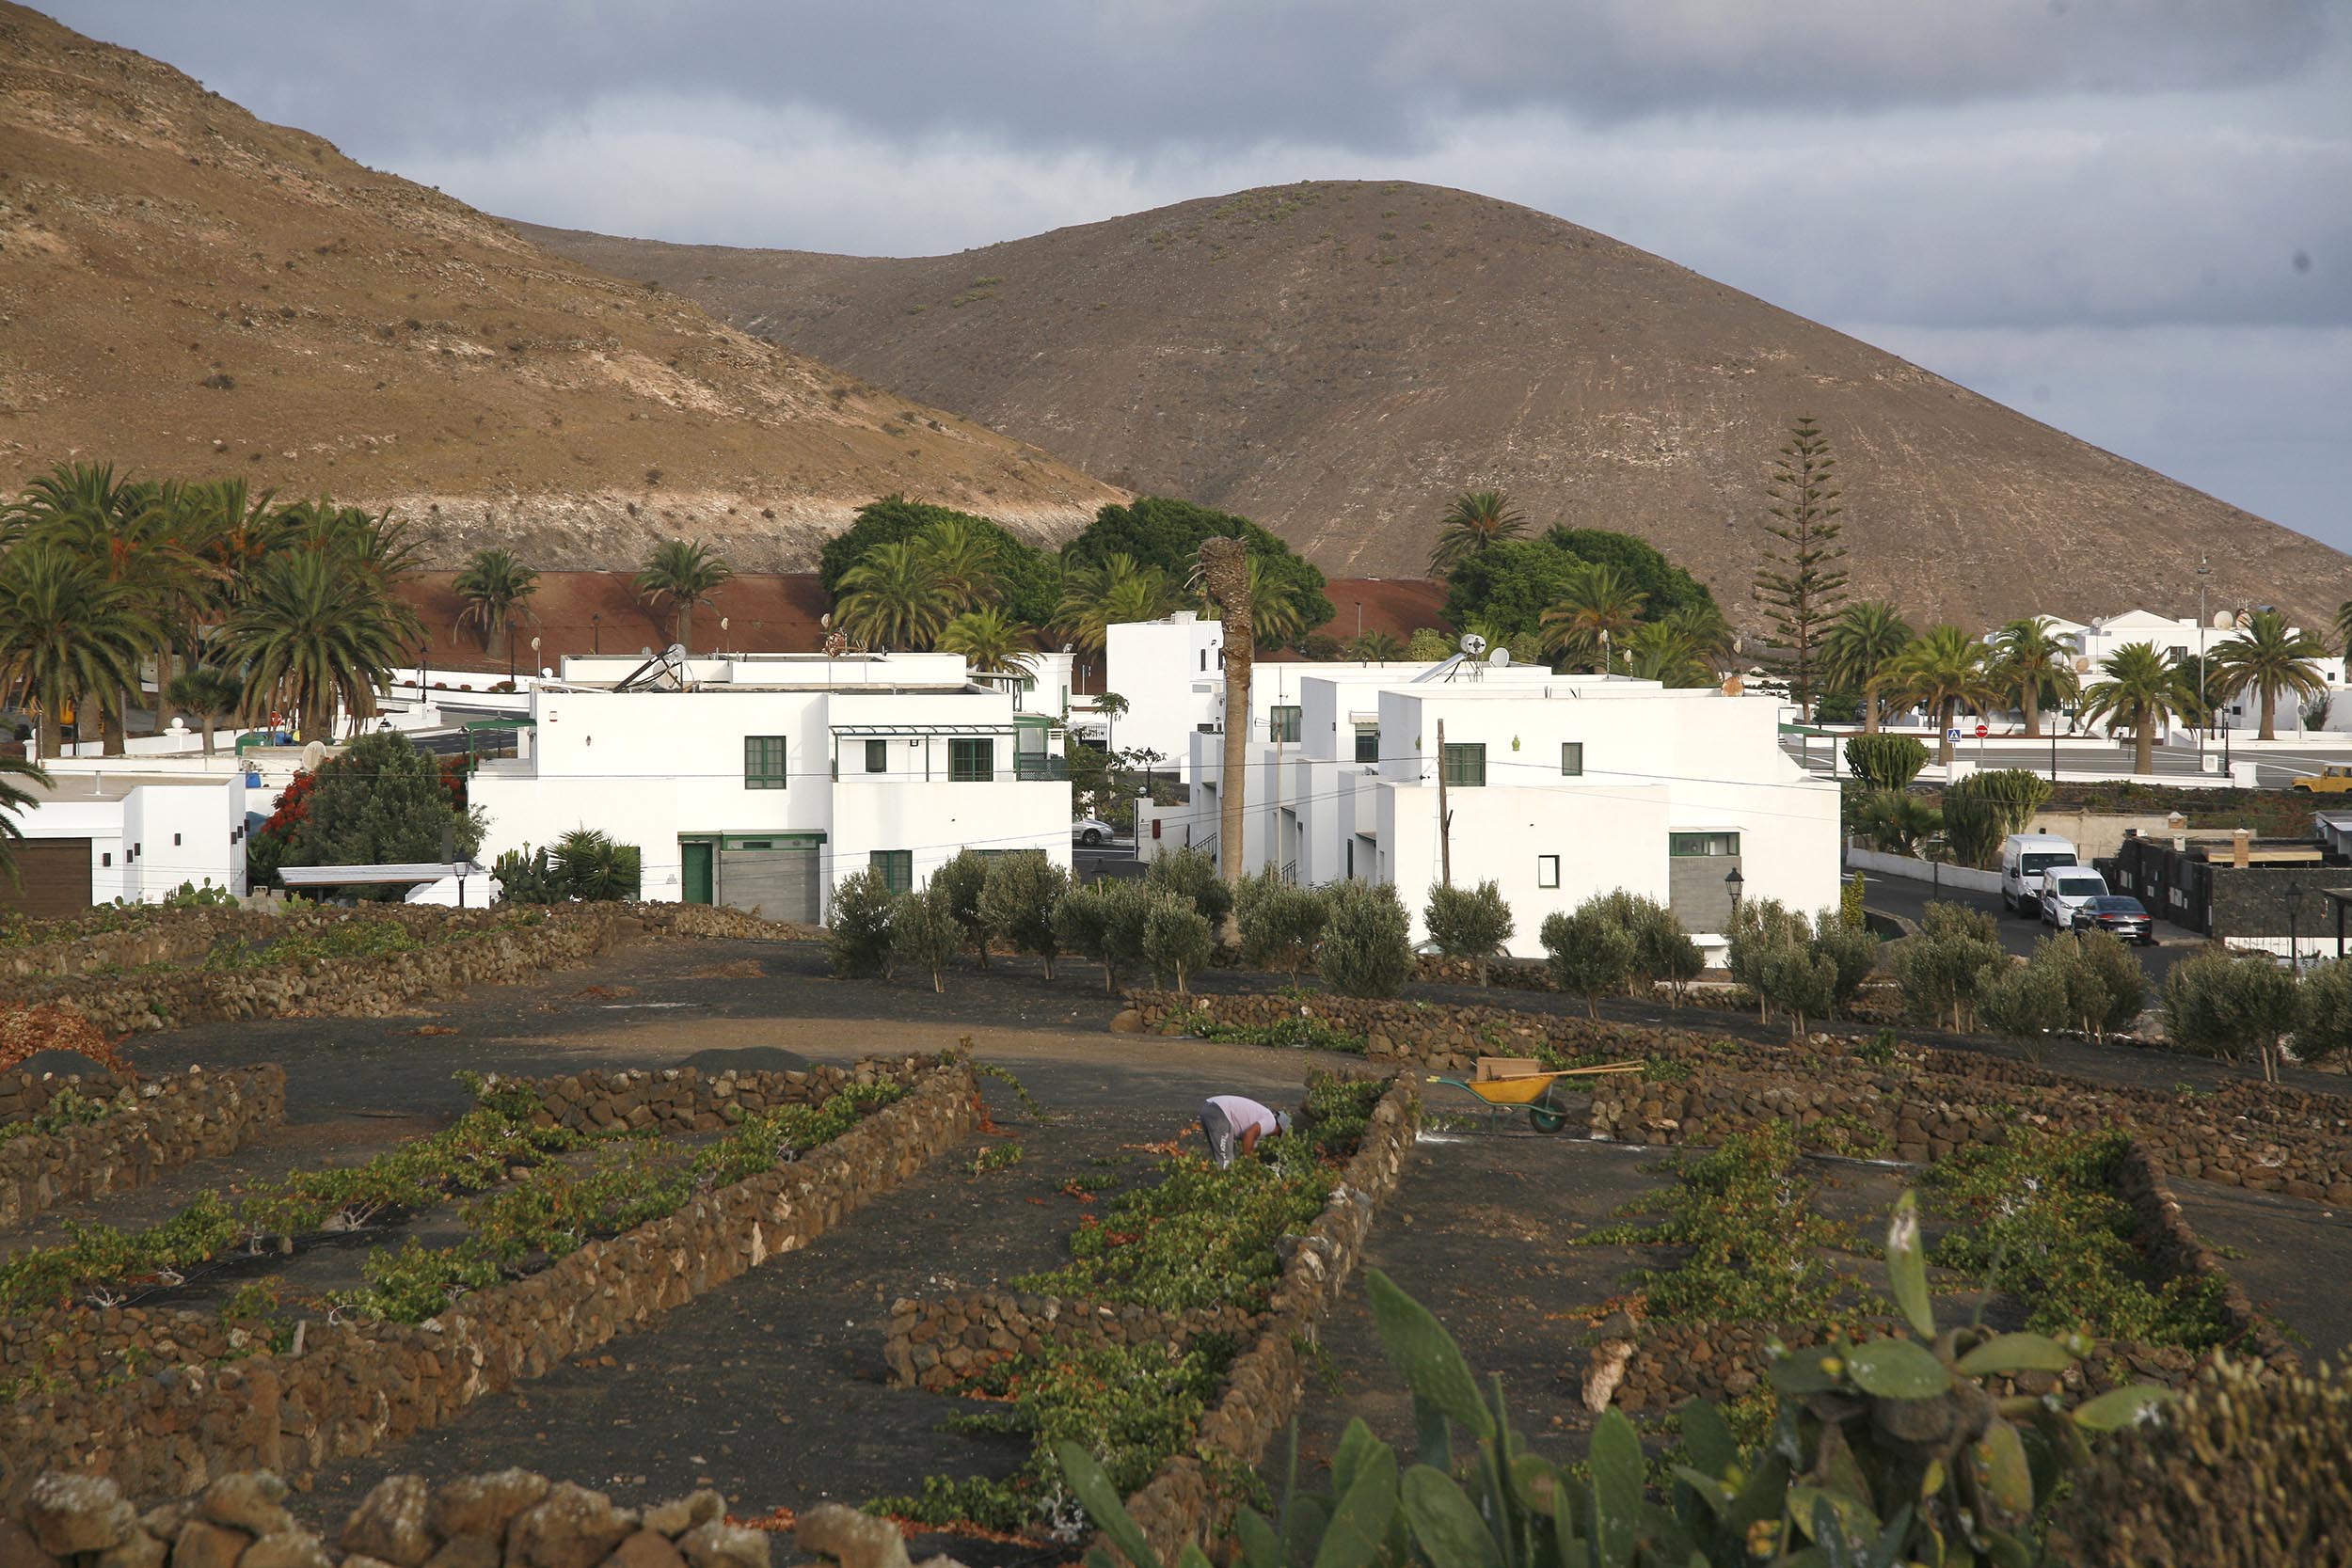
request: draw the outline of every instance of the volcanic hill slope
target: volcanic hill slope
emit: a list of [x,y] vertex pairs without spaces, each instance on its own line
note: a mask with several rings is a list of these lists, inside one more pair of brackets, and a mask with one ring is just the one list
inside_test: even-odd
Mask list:
[[257,487],[392,506],[425,527],[434,557],[445,562],[482,542],[516,545],[535,566],[633,564],[656,536],[708,536],[744,568],[804,566],[857,504],[893,491],[981,510],[1044,540],[1067,535],[1116,492],[1038,451],[717,323],[694,303],[547,255],[502,224],[436,192],[356,165],[318,137],[262,122],[164,64],[81,37],[38,13],[0,2],[0,486],[9,490],[67,455],[109,460],[145,475],[245,473]]
[[1568,222],[1502,201],[1413,183],[1306,183],[1205,199],[944,257],[902,260],[663,245],[526,228],[548,247],[619,276],[661,281],[742,326],[1039,444],[1118,484],[1225,506],[1265,522],[1333,575],[1421,575],[1446,499],[1463,486],[1500,484],[1535,519],[1643,533],[1709,582],[1733,616],[1755,624],[1748,590],[1761,546],[1762,480],[1792,415],[1814,413],[1841,457],[1854,592],[1888,595],[1917,614],[1978,625],[2033,611],[2085,618],[2134,606],[2193,613],[2198,554],[2211,552],[2215,603],[2280,603],[2318,626],[2352,590],[2352,560],[2055,430],[1868,345]]

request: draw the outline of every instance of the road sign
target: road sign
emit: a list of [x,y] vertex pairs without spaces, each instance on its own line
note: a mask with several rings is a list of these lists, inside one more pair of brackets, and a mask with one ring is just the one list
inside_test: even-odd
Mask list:
[[1947,731],[1946,739],[1952,741],[1958,741],[1963,738],[1962,730],[1955,727]]
[[1975,727],[1974,735],[1980,739],[1985,738],[1989,733],[1989,728],[1985,723],[1979,722]]

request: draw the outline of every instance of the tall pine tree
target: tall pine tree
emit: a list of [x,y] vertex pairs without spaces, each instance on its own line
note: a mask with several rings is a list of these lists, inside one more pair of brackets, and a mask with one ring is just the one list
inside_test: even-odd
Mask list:
[[1781,653],[1779,663],[1788,677],[1791,698],[1803,716],[1810,716],[1820,676],[1820,642],[1845,603],[1849,574],[1840,563],[1849,552],[1837,543],[1841,529],[1835,457],[1814,417],[1801,414],[1792,424],[1789,437],[1777,451],[1767,490],[1771,518],[1764,528],[1773,541],[1755,577],[1755,591],[1772,629],[1766,644]]

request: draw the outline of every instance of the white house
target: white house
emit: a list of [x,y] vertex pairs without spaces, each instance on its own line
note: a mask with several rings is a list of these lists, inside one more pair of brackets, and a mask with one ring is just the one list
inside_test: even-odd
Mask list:
[[[1811,911],[1836,901],[1840,878],[1838,786],[1809,776],[1778,747],[1775,698],[1673,688],[1624,677],[1486,670],[1474,680],[1349,682],[1343,667],[1321,666],[1300,677],[1298,744],[1249,740],[1244,865],[1275,865],[1299,883],[1319,884],[1347,878],[1394,884],[1416,920],[1448,857],[1455,884],[1495,879],[1515,911],[1514,955],[1538,957],[1543,918],[1618,887],[1669,903],[1703,948],[1720,949],[1736,896],[1769,896]],[[1196,786],[1189,805],[1143,810],[1140,836],[1147,855],[1186,843],[1214,848],[1219,830],[1220,737],[1202,735],[1193,744]],[[1443,768],[1451,822],[1441,827],[1437,798]]]
[[[2215,648],[2237,637],[2250,619],[2247,611],[2217,610],[2202,624],[2193,618],[2171,618],[2137,609],[2090,623],[2074,638],[2077,675],[2086,687],[2102,678],[2102,662],[2125,644],[2149,642],[2160,657],[2194,662],[2200,656],[2210,658]],[[2343,701],[2346,673],[2344,658],[2330,654],[2311,661],[2330,690],[2329,712],[2320,729],[2352,729],[2352,702]],[[2260,694],[2245,689],[2219,708],[2217,728],[2225,724],[2233,731],[2256,729],[2260,721]],[[2282,692],[2279,700],[2276,723],[2282,732],[2302,730],[2302,699]]]
[[1222,625],[1187,610],[1152,622],[1112,624],[1105,632],[1105,675],[1107,690],[1126,700],[1128,711],[1108,724],[1109,743],[1120,751],[1152,752],[1180,768],[1190,752],[1190,736],[1219,721],[1223,706]]
[[669,665],[632,657],[566,658],[562,677],[533,689],[529,737],[517,758],[485,762],[474,775],[469,797],[489,821],[482,857],[550,842],[573,828],[595,828],[641,849],[644,896],[758,910],[772,918],[817,922],[828,915],[831,887],[869,865],[904,890],[966,847],[985,852],[1036,848],[1069,865],[1071,800],[1058,717],[1016,709],[1013,692],[974,683],[959,655],[890,654],[704,657]]
[[14,847],[21,881],[13,888],[0,878],[0,906],[44,915],[67,915],[119,898],[134,902],[156,902],[184,884],[223,888],[240,897],[246,892],[245,838],[247,792],[245,773],[142,772],[118,759],[106,769],[55,769],[49,785],[19,782],[36,802],[15,818],[24,841]]

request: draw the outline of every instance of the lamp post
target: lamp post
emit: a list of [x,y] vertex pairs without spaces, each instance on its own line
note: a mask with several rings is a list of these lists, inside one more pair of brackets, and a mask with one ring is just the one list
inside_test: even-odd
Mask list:
[[428,634],[421,640],[419,680],[419,693],[421,706],[428,704],[430,643],[430,639]]
[[2291,972],[2299,974],[2299,900],[2304,891],[2298,880],[2290,878],[2284,889],[2288,900],[2289,949],[2289,967]]
[[1724,879],[1729,891],[1734,923],[1736,924],[1744,880],[1740,868],[1736,863]]
[[509,661],[508,683],[511,688],[516,682],[516,658],[515,642],[510,629],[506,637],[509,653]]
[[592,653],[600,653],[600,625],[601,617],[600,613],[592,613]]
[[2209,695],[2206,683],[2207,591],[2210,570],[2206,556],[2201,553],[2199,569],[2198,663],[2199,684],[2199,764],[2201,776],[2204,747],[2211,716],[2208,710]]

